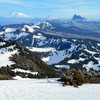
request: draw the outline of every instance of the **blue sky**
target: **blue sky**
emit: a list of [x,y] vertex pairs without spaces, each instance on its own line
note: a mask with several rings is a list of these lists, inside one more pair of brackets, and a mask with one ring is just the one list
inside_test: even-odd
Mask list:
[[84,16],[90,19],[100,19],[100,0],[0,0],[0,16],[8,16],[6,17],[10,16],[11,13],[16,12],[16,13],[18,12],[25,13],[23,14],[27,15],[31,17],[45,17],[49,16],[56,17],[60,17],[69,18],[73,16],[73,14],[76,14]]

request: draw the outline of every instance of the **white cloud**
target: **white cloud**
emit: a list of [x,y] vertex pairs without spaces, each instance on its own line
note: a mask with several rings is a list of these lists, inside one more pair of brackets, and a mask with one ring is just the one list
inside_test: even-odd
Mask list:
[[14,17],[21,18],[27,18],[31,17],[26,14],[21,12],[14,12],[10,14],[10,17]]

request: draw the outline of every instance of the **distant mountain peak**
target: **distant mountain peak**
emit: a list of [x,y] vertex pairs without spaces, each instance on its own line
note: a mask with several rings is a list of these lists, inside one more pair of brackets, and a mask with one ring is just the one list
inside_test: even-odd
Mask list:
[[79,15],[77,15],[75,14],[72,19],[72,20],[77,21],[86,21],[87,19],[86,18]]
[[14,12],[10,14],[11,17],[22,18],[28,18],[31,17],[26,14],[21,12]]

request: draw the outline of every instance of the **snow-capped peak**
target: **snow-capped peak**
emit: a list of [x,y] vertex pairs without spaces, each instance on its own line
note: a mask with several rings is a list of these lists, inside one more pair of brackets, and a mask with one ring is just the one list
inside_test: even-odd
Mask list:
[[25,28],[27,28],[30,33],[31,31],[31,33],[35,31],[32,26],[26,25],[24,25],[24,29],[23,27],[22,31],[26,31]]
[[41,23],[40,24],[39,26],[43,29],[49,29],[47,28],[52,29],[55,27],[51,26],[53,25],[48,22],[45,21]]
[[22,18],[28,18],[31,17],[26,14],[21,12],[12,12],[14,13],[10,14],[11,17]]

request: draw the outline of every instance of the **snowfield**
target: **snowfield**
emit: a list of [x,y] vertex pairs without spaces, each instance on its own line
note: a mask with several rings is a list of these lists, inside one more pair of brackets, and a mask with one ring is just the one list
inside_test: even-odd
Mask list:
[[[18,52],[17,48],[15,51],[14,48],[16,46],[8,46],[10,47],[2,48],[0,50],[0,67],[10,65],[8,66],[15,64],[14,62],[9,60],[9,56],[10,57],[14,54],[18,53]],[[13,50],[14,51],[9,51],[9,49]]]
[[29,73],[29,74],[38,75],[40,73],[36,72],[32,72],[29,70],[25,70],[18,68],[15,69],[11,71],[14,71],[16,74],[16,72]]
[[27,47],[30,51],[35,52],[49,52],[56,51],[56,49],[54,48],[42,48],[32,47],[28,48],[30,47]]
[[5,28],[5,32],[8,33],[13,32],[17,29],[13,28]]
[[22,79],[20,80],[16,80],[4,81],[0,81],[0,100],[100,100],[100,84],[86,84],[82,86],[81,86],[78,88],[76,88],[69,86],[64,87],[54,79],[49,79],[51,82],[48,83],[46,79],[35,79],[29,80],[31,79],[24,80],[26,79]]

